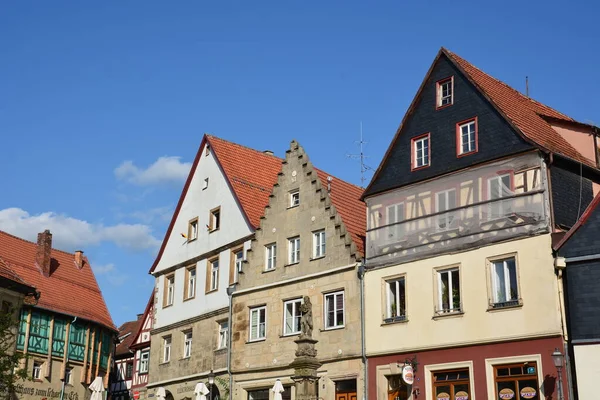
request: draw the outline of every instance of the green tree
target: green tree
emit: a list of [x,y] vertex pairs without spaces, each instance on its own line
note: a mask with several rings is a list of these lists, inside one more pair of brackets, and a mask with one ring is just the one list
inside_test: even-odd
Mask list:
[[24,380],[28,378],[25,369],[19,369],[20,363],[24,356],[20,353],[16,351],[16,343],[18,331],[18,321],[16,317],[15,309],[11,309],[0,312],[0,397],[5,398],[12,398],[11,394],[13,394],[16,383],[20,380]]

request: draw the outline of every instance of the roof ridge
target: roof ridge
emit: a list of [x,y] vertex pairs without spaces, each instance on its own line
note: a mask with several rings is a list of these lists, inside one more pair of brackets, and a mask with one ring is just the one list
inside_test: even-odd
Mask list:
[[[37,246],[37,242],[35,242],[16,236],[15,235],[2,230],[0,230],[0,235],[4,234],[5,235],[23,242]],[[56,251],[64,254],[69,255],[74,257],[76,255],[73,253],[69,252],[52,247],[51,251]]]
[[215,139],[220,141],[225,142],[234,146],[246,149],[264,155],[282,160],[284,160],[283,159],[277,156],[273,153],[273,154],[266,153],[263,151],[244,145],[224,139],[214,135],[208,134],[206,134],[206,136],[209,140],[211,139]]

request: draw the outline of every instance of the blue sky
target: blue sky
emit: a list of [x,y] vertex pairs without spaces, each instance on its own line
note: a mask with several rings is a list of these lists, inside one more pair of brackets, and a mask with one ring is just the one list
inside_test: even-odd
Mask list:
[[600,57],[597,22],[600,6],[592,2],[504,1],[486,5],[481,2],[381,1],[377,2],[207,1],[140,1],[64,2],[4,2],[0,12],[0,45],[3,61],[0,65],[0,168],[4,192],[0,199],[0,229],[35,241],[36,232],[51,228],[56,246],[68,250],[82,249],[90,259],[113,318],[118,325],[142,312],[154,282],[148,273],[204,131],[259,149],[271,149],[281,156],[293,137],[301,142],[315,165],[351,182],[360,184],[359,164],[345,155],[358,152],[359,123],[363,123],[368,166],[376,168],[439,47],[443,45],[492,75],[523,91],[529,75],[531,96],[583,122],[600,124],[598,68]]

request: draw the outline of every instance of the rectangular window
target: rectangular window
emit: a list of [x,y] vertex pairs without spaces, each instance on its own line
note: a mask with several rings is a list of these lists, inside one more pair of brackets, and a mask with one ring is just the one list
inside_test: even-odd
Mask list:
[[218,286],[219,272],[219,260],[218,258],[209,262],[210,266],[210,282],[209,291],[212,291],[217,290]]
[[436,399],[462,399],[466,400],[470,398],[471,393],[470,388],[469,369],[459,369],[461,370],[437,371],[432,373],[433,377],[434,397]]
[[477,140],[478,136],[477,127],[477,118],[475,118],[470,120],[457,124],[457,155],[459,156],[477,152],[477,147],[478,145]]
[[195,297],[196,287],[196,266],[188,268],[185,270],[186,276],[185,299],[190,299]]
[[145,351],[141,353],[140,358],[140,363],[139,372],[142,373],[148,373],[149,365],[149,359],[150,355],[149,351]]
[[453,77],[450,77],[437,82],[436,87],[437,97],[436,104],[436,108],[441,108],[453,104]]
[[208,188],[209,180],[208,176],[207,178],[204,179],[203,184],[202,190],[204,190]]
[[412,170],[430,166],[430,134],[428,133],[415,138],[411,139],[412,147]]
[[342,291],[337,292],[325,294],[325,329],[329,329],[336,328],[344,326],[344,311],[345,307],[344,300],[344,292]]
[[198,238],[198,219],[197,217],[189,221],[188,228],[188,242],[195,240]]
[[400,320],[406,320],[405,278],[404,276],[393,280],[386,281],[386,292],[387,316],[386,321],[390,322]]
[[229,332],[229,330],[228,321],[224,321],[220,323],[219,324],[219,332],[218,345],[218,349],[228,348]]
[[163,340],[163,362],[166,363],[170,361],[171,351],[171,344],[172,340],[171,336],[165,336]]
[[34,362],[33,364],[32,379],[35,380],[41,380],[42,376],[42,363],[38,362]]
[[298,189],[294,190],[289,193],[290,202],[289,207],[295,207],[299,205],[300,204],[299,191]]
[[132,379],[133,371],[133,362],[128,362],[126,365],[125,375],[125,379]]
[[265,268],[266,270],[270,270],[275,269],[276,265],[277,247],[276,243],[273,243],[266,246],[265,245],[266,251],[266,263]]
[[164,306],[170,306],[173,304],[174,298],[174,289],[175,279],[174,275],[170,275],[165,277],[165,287],[164,302]]
[[442,313],[461,312],[461,302],[460,283],[459,268],[450,268],[452,269],[441,270],[437,272],[438,298],[437,312]]
[[261,389],[259,390],[250,390],[246,393],[248,393],[248,400],[269,400],[269,389]]
[[301,319],[301,312],[300,308],[302,303],[302,299],[300,298],[298,299],[290,300],[284,302],[284,335],[288,335],[299,334],[301,329],[300,323]]
[[493,307],[496,308],[518,305],[519,301],[516,260],[514,257],[491,262],[492,288],[492,295]]
[[266,306],[263,306],[250,309],[250,336],[249,340],[252,341],[264,339],[266,338]]
[[183,354],[183,358],[188,358],[191,356],[192,348],[192,331],[188,331],[184,333],[184,344],[183,348],[184,348]]
[[294,264],[299,262],[300,260],[300,240],[299,236],[294,238],[288,239],[288,249],[289,253],[288,262],[290,264]]
[[396,242],[400,240],[404,237],[405,228],[405,224],[401,224],[405,219],[405,205],[404,201],[399,203],[390,205],[386,207],[386,225],[393,225],[388,228],[388,233],[390,237],[394,239]]
[[209,231],[212,232],[220,229],[220,207],[218,207],[210,211],[209,222]]
[[523,363],[494,366],[494,382],[496,398],[503,399],[521,398],[526,399],[540,399],[538,378],[537,363],[532,361]]
[[437,230],[447,230],[453,228],[454,216],[454,212],[446,212],[456,208],[456,191],[457,190],[453,189],[448,190],[436,193],[436,212],[442,212],[437,217]]
[[326,244],[325,231],[323,230],[319,230],[321,231],[313,232],[313,258],[316,258],[325,256],[326,248]]
[[511,195],[511,178],[510,174],[503,174],[488,179],[488,200],[498,200],[488,204],[488,219],[498,219],[504,217],[510,208],[510,204],[505,202],[500,199]]
[[65,378],[64,380],[65,384],[70,385],[72,384],[72,375],[73,369],[69,367],[68,366],[65,370]]
[[234,253],[234,260],[236,273],[241,273],[243,268],[243,263],[244,259],[243,254],[243,250],[240,250]]

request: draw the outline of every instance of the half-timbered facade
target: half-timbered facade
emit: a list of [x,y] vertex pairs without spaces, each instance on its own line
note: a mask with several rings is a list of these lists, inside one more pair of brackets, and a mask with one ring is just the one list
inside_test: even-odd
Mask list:
[[[564,348],[563,318],[551,244],[551,234],[571,227],[599,187],[596,128],[578,122],[516,91],[443,48],[435,59],[364,195],[367,206],[365,301],[368,306],[365,323],[371,399],[540,398],[554,394],[557,372],[550,357],[555,348]],[[401,376],[404,365],[416,367],[415,382],[410,386]]]
[[148,303],[144,313],[141,318],[141,322],[136,332],[130,348],[134,353],[134,370],[131,385],[131,391],[134,399],[144,400],[148,399],[146,387],[148,383],[150,358],[151,332],[153,326],[154,306],[154,292]]
[[131,345],[142,321],[143,314],[139,314],[136,320],[126,322],[119,327],[119,331],[118,342],[115,347],[114,368],[111,374],[110,385],[110,394],[112,400],[129,400],[132,396],[131,390],[134,376],[135,364],[135,352],[131,349]]

